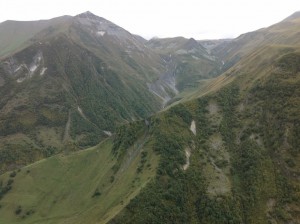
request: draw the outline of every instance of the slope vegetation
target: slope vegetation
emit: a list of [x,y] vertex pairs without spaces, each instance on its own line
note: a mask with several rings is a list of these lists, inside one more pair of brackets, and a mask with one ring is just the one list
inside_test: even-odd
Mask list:
[[[0,172],[24,165],[43,157],[52,155],[62,151],[73,151],[78,149],[95,145],[115,131],[118,124],[146,117],[160,109],[161,105],[161,100],[149,91],[147,83],[159,76],[161,67],[158,57],[143,45],[140,39],[114,24],[104,19],[87,12],[74,17],[63,17],[47,21],[35,22],[29,22],[28,26],[36,27],[29,42],[24,39],[25,48],[18,48],[18,52],[3,58],[0,62],[0,156],[1,160]],[[22,26],[23,22],[13,22],[19,32],[23,32],[17,28]],[[13,29],[10,25],[1,24],[2,29]]]
[[[195,92],[188,96],[189,100],[183,99],[181,104],[176,105],[158,116],[157,123],[160,133],[156,138],[161,159],[156,178],[154,183],[150,184],[116,217],[109,223],[298,223],[300,219],[299,204],[299,140],[300,82],[299,77],[300,39],[295,36],[295,27],[299,27],[299,16],[295,15],[263,31],[266,33],[278,31],[278,35],[269,39],[262,38],[259,48],[255,43],[258,39],[254,38],[254,43],[248,38],[247,47],[243,44],[227,56],[229,61],[233,55],[243,52],[243,56],[237,61],[222,75],[213,80],[202,89]],[[187,159],[186,149],[191,152],[189,159],[189,167],[184,169]],[[196,128],[193,134],[186,135],[190,125]],[[254,37],[262,31],[253,32]],[[294,40],[289,44],[287,40]]]
[[116,215],[146,184],[155,173],[155,169],[157,165],[157,157],[149,147],[145,144],[148,137],[144,127],[139,124],[137,129],[144,129],[136,135],[141,135],[134,144],[127,148],[127,152],[121,156],[117,156],[112,150],[113,144],[111,140],[107,140],[92,148],[79,152],[68,155],[64,154],[51,157],[1,176],[0,181],[1,205],[0,214],[0,223],[104,223]]
[[[115,218],[109,223],[278,223],[299,223],[299,184],[298,180],[299,166],[299,112],[300,83],[298,69],[289,69],[297,67],[300,59],[299,54],[285,55],[274,64],[274,71],[263,81],[258,82],[243,92],[236,81],[214,94],[173,107],[155,119],[158,134],[155,138],[156,143],[153,147],[161,156],[155,181],[149,185]],[[188,129],[194,121],[196,128],[194,134]],[[189,167],[184,169],[187,159],[189,159]],[[188,148],[191,154],[189,158],[185,152]]]

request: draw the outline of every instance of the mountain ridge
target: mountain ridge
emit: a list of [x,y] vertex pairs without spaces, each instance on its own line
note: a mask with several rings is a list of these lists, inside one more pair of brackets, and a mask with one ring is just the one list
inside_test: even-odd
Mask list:
[[[237,224],[298,223],[300,219],[299,205],[300,135],[300,56],[299,19],[292,18],[269,27],[241,35],[236,39],[205,42],[182,38],[153,39],[147,42],[126,31],[115,32],[114,27],[108,27],[113,34],[107,40],[102,26],[97,19],[88,19],[89,13],[61,30],[53,27],[37,37],[35,43],[0,62],[0,156],[3,173],[0,177],[0,222],[11,223],[127,223],[232,223]],[[161,105],[164,99],[168,101],[161,112]],[[42,38],[48,32],[56,35]]]
[[[75,150],[96,144],[107,137],[107,133],[114,133],[118,124],[144,118],[158,111],[181,91],[191,87],[195,88],[194,81],[210,76],[209,72],[218,66],[218,62],[209,54],[203,46],[193,39],[178,38],[171,40],[178,47],[167,50],[154,48],[141,37],[134,35],[110,21],[89,12],[85,12],[74,17],[64,16],[45,21],[27,22],[28,26],[33,26],[33,29],[19,30],[24,35],[19,39],[11,38],[11,44],[15,47],[6,52],[7,46],[0,45],[0,54],[3,53],[0,66],[0,91],[2,95],[0,113],[0,127],[2,139],[0,143],[3,147],[2,151],[7,161],[8,155],[16,160],[20,160],[20,164],[28,163],[28,159],[34,158],[39,159],[46,155],[64,150],[66,143],[71,150]],[[49,141],[46,137],[45,130],[46,126],[51,126],[53,134]],[[3,170],[9,169],[16,161],[3,162]],[[30,148],[34,148],[35,154],[27,154],[19,152],[21,147],[23,152]],[[18,146],[8,143],[7,139],[15,137]],[[13,30],[23,26],[23,22],[14,22]],[[1,32],[0,42],[6,38],[5,32]],[[6,30],[4,25],[0,23],[0,29]],[[13,119],[16,115],[20,119]]]
[[[0,120],[2,155],[1,169],[9,169],[10,166],[27,163],[31,160],[39,159],[49,153],[56,153],[65,149],[66,145],[70,145],[70,150],[75,150],[88,145],[94,145],[107,136],[105,133],[113,132],[117,124],[141,118],[157,111],[160,107],[160,101],[148,91],[146,82],[158,76],[162,67],[159,62],[159,57],[150,59],[153,54],[141,44],[137,45],[137,39],[128,32],[120,28],[122,36],[124,34],[123,42],[97,34],[89,22],[85,27],[80,22],[87,22],[86,20],[73,17],[60,18],[45,22],[32,34],[23,39],[23,44],[16,53],[2,59],[0,64],[1,98]],[[113,30],[115,26],[107,21],[105,26]],[[53,131],[47,140],[46,127]],[[11,138],[15,138],[16,145],[7,141]],[[97,18],[95,26],[101,25]],[[62,138],[64,132],[68,138]],[[126,51],[129,47],[132,53]],[[146,61],[140,54],[145,55]],[[31,152],[26,155],[25,150]],[[143,51],[149,51],[148,55]]]

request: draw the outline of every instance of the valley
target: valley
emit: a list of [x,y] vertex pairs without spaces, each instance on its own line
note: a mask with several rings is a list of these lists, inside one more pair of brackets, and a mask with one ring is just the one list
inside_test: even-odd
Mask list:
[[[299,182],[300,162],[299,152],[300,126],[300,16],[299,12],[272,26],[244,34],[234,39],[216,40],[203,40],[187,39],[182,37],[145,39],[129,32],[105,19],[88,12],[73,17],[67,16],[26,24],[31,32],[22,31],[22,22],[9,21],[0,23],[0,223],[108,223],[112,224],[125,223],[262,223],[300,223],[300,186]],[[24,35],[7,43],[7,35],[2,35],[2,29],[10,33],[14,28]]]

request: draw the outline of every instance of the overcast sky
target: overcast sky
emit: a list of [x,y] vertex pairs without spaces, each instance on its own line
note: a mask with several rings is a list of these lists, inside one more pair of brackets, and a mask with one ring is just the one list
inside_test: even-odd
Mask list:
[[277,23],[296,11],[300,11],[300,0],[71,0],[9,0],[0,0],[0,22],[7,20],[30,20],[47,19],[63,15],[76,15],[83,12],[88,11],[105,18],[124,28],[132,33],[138,34],[148,39],[152,37],[166,37],[183,36],[188,38],[193,37],[196,39],[213,39],[238,37],[238,35]]

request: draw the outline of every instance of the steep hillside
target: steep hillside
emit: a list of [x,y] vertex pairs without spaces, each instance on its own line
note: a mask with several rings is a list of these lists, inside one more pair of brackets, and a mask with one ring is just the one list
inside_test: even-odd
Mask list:
[[266,28],[244,34],[235,39],[215,40],[211,40],[199,41],[212,55],[222,62],[222,66],[220,68],[222,75],[209,79],[199,81],[199,88],[195,89],[191,89],[191,91],[183,92],[176,97],[180,100],[174,103],[185,102],[200,97],[206,94],[218,91],[221,88],[238,78],[242,89],[250,87],[256,80],[272,73],[274,62],[284,55],[290,53],[299,51],[300,47],[300,40],[298,32],[300,25],[300,15],[298,11],[281,22]]
[[[27,37],[23,39],[26,48],[19,48],[18,52],[2,59],[0,63],[0,154],[1,161],[0,170],[12,169],[15,165],[20,166],[40,158],[54,154],[63,150],[73,150],[94,145],[115,131],[116,125],[148,116],[161,108],[161,100],[148,90],[147,83],[159,77],[163,67],[160,63],[160,58],[153,53],[135,36],[114,24],[89,12],[73,17],[65,17],[30,24],[36,28],[33,32],[39,32],[31,38],[28,46]],[[23,23],[13,22],[17,28],[18,32],[24,33],[18,29]]]
[[[111,140],[107,140],[92,148],[68,155],[58,155],[38,162],[1,176],[0,181],[0,223],[105,223],[113,217],[127,205],[132,198],[136,196],[139,192],[154,175],[158,159],[146,142],[148,139],[147,133],[143,130],[140,137],[122,158],[117,160],[112,151],[113,144]],[[118,170],[115,167],[120,166]]]
[[299,183],[300,159],[299,149],[300,129],[300,118],[299,114],[300,106],[300,52],[283,55],[271,65],[272,70],[245,90],[242,80],[247,76],[237,78],[228,85],[216,92],[192,101],[175,106],[155,118],[153,122],[156,126],[154,134],[155,143],[153,148],[161,157],[157,172],[156,178],[115,218],[109,223],[284,223],[298,223],[300,219],[300,187]]
[[179,103],[156,117],[157,131],[155,150],[160,154],[161,159],[155,180],[150,184],[116,217],[109,223],[296,223],[300,222],[300,190],[299,179],[300,163],[299,148],[300,118],[299,114],[300,108],[300,39],[295,34],[295,27],[299,27],[299,18],[296,14],[280,23],[265,29],[266,33],[280,29],[280,34],[274,39],[264,39],[257,49],[256,44],[256,36],[262,31],[253,32],[253,42],[249,41],[248,46],[243,48],[243,56],[227,72],[205,84],[204,88],[189,95]]

